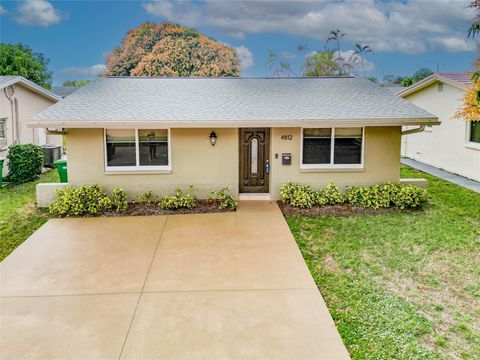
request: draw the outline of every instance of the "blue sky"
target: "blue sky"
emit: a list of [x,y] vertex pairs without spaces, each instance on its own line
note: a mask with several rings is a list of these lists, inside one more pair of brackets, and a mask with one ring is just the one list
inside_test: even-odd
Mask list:
[[40,0],[8,1],[0,0],[0,41],[25,44],[50,59],[50,68],[54,74],[54,84],[61,84],[64,80],[92,78],[103,68],[106,54],[118,45],[127,31],[146,21],[158,22],[169,21],[194,28],[216,39],[237,48],[242,61],[242,76],[267,76],[271,74],[266,67],[269,50],[273,50],[296,69],[302,64],[303,56],[295,52],[299,44],[308,44],[311,50],[322,49],[330,29],[340,28],[346,35],[341,45],[346,57],[356,41],[370,45],[375,52],[367,55],[367,75],[381,78],[386,74],[409,75],[422,66],[446,72],[464,71],[470,69],[476,54],[474,41],[466,39],[466,32],[473,16],[472,11],[466,8],[469,0],[415,0],[393,1],[356,0],[334,1],[193,1],[185,0],[176,2],[167,0],[143,1],[55,1]]

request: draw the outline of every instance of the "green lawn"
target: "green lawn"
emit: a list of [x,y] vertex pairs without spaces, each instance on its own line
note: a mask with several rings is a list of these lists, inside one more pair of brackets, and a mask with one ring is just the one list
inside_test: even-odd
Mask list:
[[35,186],[40,182],[58,182],[59,180],[57,171],[51,170],[41,175],[40,180],[15,186],[8,186],[0,189],[0,262],[36,230],[48,220],[45,214],[35,208]]
[[402,177],[426,177],[429,181],[429,205],[422,211],[385,213],[378,215],[357,215],[346,217],[321,216],[317,217],[293,216],[287,220],[312,274],[327,304],[345,343],[353,359],[480,359],[480,195],[429,175],[402,167]]

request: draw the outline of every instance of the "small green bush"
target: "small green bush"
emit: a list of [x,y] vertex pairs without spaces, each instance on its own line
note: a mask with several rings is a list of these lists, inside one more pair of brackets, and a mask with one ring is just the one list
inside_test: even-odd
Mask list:
[[327,187],[321,191],[317,192],[316,201],[316,205],[333,205],[342,204],[345,202],[345,198],[339,188],[332,183],[328,183]]
[[367,187],[349,187],[343,195],[340,189],[330,182],[325,189],[319,191],[315,191],[309,186],[302,185],[289,182],[289,183],[282,185],[280,192],[283,203],[296,207],[305,208],[310,208],[315,205],[334,205],[346,203],[356,206],[376,209],[381,208],[397,207],[401,209],[414,208],[420,208],[427,200],[427,195],[426,190],[410,185],[395,184],[389,183]]
[[154,203],[156,198],[152,191],[147,191],[137,196],[137,202],[142,203],[143,203],[149,206],[153,204]]
[[14,144],[9,147],[7,156],[8,162],[9,172],[7,176],[8,181],[18,184],[36,180],[41,173],[43,167],[44,159],[43,151],[40,146],[32,144]]
[[366,207],[378,209],[379,208],[387,208],[395,206],[401,209],[414,208],[420,208],[427,200],[427,195],[426,190],[410,185],[386,183],[387,184],[376,185],[369,187],[351,187],[347,189],[346,194],[347,201],[354,206]]
[[123,189],[119,188],[115,188],[112,192],[112,204],[114,209],[118,212],[124,212],[127,210],[128,206],[127,196],[125,191]]
[[281,198],[284,203],[295,207],[306,208],[310,208],[317,204],[318,198],[318,193],[313,190],[310,186],[297,184],[295,183],[289,182],[281,186],[280,191]]
[[223,210],[236,210],[237,206],[237,202],[233,199],[229,192],[229,189],[226,187],[216,191],[212,191],[208,197],[208,201],[212,202],[216,202],[218,205],[218,209]]
[[165,209],[172,209],[185,208],[190,209],[196,207],[196,200],[192,195],[188,194],[183,194],[180,188],[176,188],[175,195],[171,196],[164,196],[159,199],[158,204],[160,208]]
[[112,202],[109,198],[103,191],[99,185],[92,185],[88,186],[81,186],[77,188],[72,187],[56,190],[57,198],[49,207],[49,213],[54,216],[60,217],[64,217],[86,215],[94,215],[103,211],[110,210],[113,206]]

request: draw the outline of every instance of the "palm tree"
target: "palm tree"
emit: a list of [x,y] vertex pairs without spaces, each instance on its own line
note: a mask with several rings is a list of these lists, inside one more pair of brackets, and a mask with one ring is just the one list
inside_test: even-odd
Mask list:
[[335,76],[341,74],[342,69],[338,62],[335,60],[334,51],[325,49],[320,52],[315,52],[305,58],[305,63],[302,67],[304,77],[305,76]]
[[366,76],[366,75],[364,63],[364,54],[371,52],[373,52],[369,45],[363,45],[359,43],[356,43],[355,46],[354,54],[358,56],[360,58],[363,74],[365,78]]
[[343,70],[344,64],[341,52],[340,45],[340,41],[346,34],[342,32],[338,29],[330,31],[329,37],[327,39],[327,43],[331,41],[335,41],[337,46],[338,56],[338,60],[342,69],[342,71],[339,75],[343,75]]

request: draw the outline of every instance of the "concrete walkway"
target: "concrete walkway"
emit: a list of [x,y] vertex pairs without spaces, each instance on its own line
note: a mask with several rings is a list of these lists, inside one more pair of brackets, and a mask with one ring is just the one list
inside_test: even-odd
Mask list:
[[480,182],[475,181],[446,171],[423,163],[409,158],[401,157],[401,163],[403,164],[424,172],[435,176],[463,187],[474,191],[480,194]]
[[163,216],[73,219],[50,220],[0,264],[1,277],[0,348],[2,359],[270,359],[349,359],[348,354],[293,238],[276,204],[268,202],[242,202],[237,213]]

